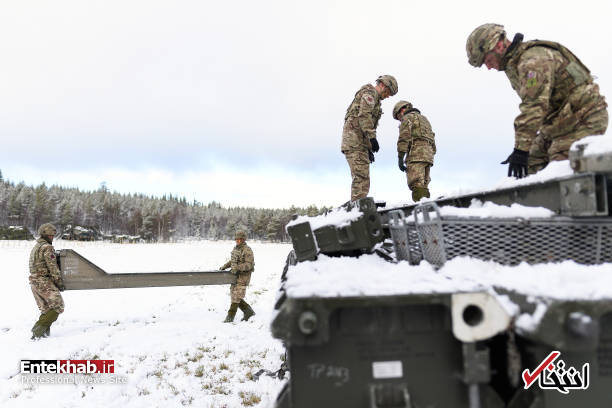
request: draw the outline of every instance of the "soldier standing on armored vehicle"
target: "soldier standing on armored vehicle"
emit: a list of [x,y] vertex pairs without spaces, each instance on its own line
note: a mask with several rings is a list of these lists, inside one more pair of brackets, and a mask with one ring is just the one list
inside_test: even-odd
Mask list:
[[238,308],[242,309],[243,315],[242,320],[246,321],[256,313],[244,299],[246,293],[246,289],[250,282],[251,274],[254,270],[254,258],[252,249],[246,243],[246,233],[243,231],[237,231],[235,234],[235,240],[236,244],[231,253],[231,259],[218,269],[224,270],[230,267],[233,274],[237,275],[237,282],[230,286],[231,304],[224,322],[233,322],[236,313]]
[[41,314],[38,320],[32,328],[32,339],[36,339],[49,336],[50,332],[50,327],[52,324],[64,310],[64,303],[60,291],[64,291],[64,287],[52,244],[53,239],[57,232],[56,228],[51,224],[47,223],[40,226],[38,232],[40,236],[31,252],[29,260],[29,268],[30,272],[29,281],[35,299]]
[[480,67],[484,63],[487,68],[505,72],[513,88],[521,98],[520,113],[514,121],[515,135],[515,144],[513,152],[502,164],[509,164],[508,176],[523,177],[527,174],[532,174],[542,169],[551,161],[567,159],[570,146],[575,141],[589,135],[600,135],[605,132],[608,124],[607,105],[587,67],[569,50],[562,45],[554,42],[537,40],[523,42],[523,34],[517,33],[511,43],[507,38],[503,26],[495,24],[485,24],[476,28],[468,37],[466,46],[469,63],[475,67]]
[[401,122],[399,126],[399,135],[397,144],[398,158],[398,164],[400,171],[406,172],[407,182],[409,187],[412,192],[412,198],[415,202],[424,197],[430,198],[430,194],[428,187],[430,180],[430,168],[433,164],[433,158],[436,152],[435,135],[427,118],[409,102],[401,100],[395,105],[393,111],[393,118]]
[[368,195],[370,185],[369,170],[370,163],[374,162],[374,153],[379,151],[379,146],[376,136],[376,129],[382,113],[380,101],[398,92],[398,83],[392,75],[382,75],[376,81],[376,86],[369,84],[362,86],[356,94],[346,113],[342,136],[341,150],[348,162],[352,178],[351,191],[351,200],[354,201],[363,198]]

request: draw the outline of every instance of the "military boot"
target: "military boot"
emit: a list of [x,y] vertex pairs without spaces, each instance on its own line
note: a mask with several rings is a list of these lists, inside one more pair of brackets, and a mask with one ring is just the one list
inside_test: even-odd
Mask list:
[[412,197],[413,201],[417,202],[422,199],[421,198],[425,197],[428,198],[430,197],[430,193],[427,187],[415,187],[412,191]]
[[59,313],[53,309],[41,314],[41,315],[36,323],[32,329],[32,335],[31,339],[37,339],[43,337],[47,337],[50,333],[50,327],[54,321],[56,321],[59,315]]
[[235,316],[238,308],[239,303],[232,303],[227,313],[227,315],[224,321],[224,323],[234,322],[233,321]]
[[239,306],[244,315],[243,316],[242,321],[248,321],[248,319],[254,315],[255,315],[255,313],[248,303],[243,300],[245,299],[241,299]]
[[35,340],[43,336],[46,330],[46,329],[40,322],[40,317],[39,320],[34,325],[31,330],[32,333],[31,340]]

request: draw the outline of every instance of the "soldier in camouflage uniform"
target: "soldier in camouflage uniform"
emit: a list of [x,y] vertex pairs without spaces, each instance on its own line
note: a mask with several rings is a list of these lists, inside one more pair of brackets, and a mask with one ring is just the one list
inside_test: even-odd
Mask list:
[[472,66],[479,67],[484,63],[488,69],[494,69],[505,72],[513,88],[521,98],[520,113],[514,121],[515,135],[515,143],[514,152],[501,164],[509,164],[508,176],[523,177],[526,173],[533,174],[546,166],[551,161],[567,159],[570,146],[575,141],[589,135],[601,135],[606,131],[608,123],[607,105],[587,67],[569,50],[561,44],[548,41],[523,41],[523,34],[517,33],[511,43],[507,38],[503,26],[495,24],[485,24],[476,28],[468,38],[466,46],[469,62]]
[[399,130],[399,135],[397,144],[398,158],[398,164],[400,171],[406,172],[408,186],[412,192],[412,197],[415,202],[424,197],[430,198],[428,187],[430,180],[430,168],[433,164],[433,158],[436,152],[435,135],[427,118],[408,101],[400,101],[394,106],[393,113],[393,118],[400,121]]
[[398,89],[397,82],[393,76],[383,75],[376,80],[376,86],[369,84],[362,86],[357,92],[346,113],[342,136],[341,151],[345,156],[350,168],[352,178],[351,191],[351,200],[357,200],[368,195],[370,185],[369,172],[369,166],[374,160],[374,153],[379,151],[379,145],[376,138],[376,129],[382,113],[381,106],[381,100],[397,93]]
[[237,275],[237,279],[236,283],[231,285],[230,290],[231,300],[231,304],[224,322],[233,322],[236,313],[238,308],[242,309],[243,315],[242,320],[246,321],[256,313],[244,299],[246,293],[246,289],[250,282],[251,274],[254,270],[254,259],[253,252],[250,247],[246,244],[246,233],[243,231],[237,231],[235,236],[236,245],[231,252],[231,259],[218,269],[224,270],[230,267],[233,274]]
[[41,314],[38,320],[32,328],[32,339],[49,336],[50,332],[50,327],[52,324],[64,310],[64,303],[60,291],[64,291],[64,287],[52,244],[53,239],[57,232],[55,227],[51,224],[46,223],[40,226],[38,232],[40,236],[30,254],[29,263],[30,274],[29,279],[31,289]]

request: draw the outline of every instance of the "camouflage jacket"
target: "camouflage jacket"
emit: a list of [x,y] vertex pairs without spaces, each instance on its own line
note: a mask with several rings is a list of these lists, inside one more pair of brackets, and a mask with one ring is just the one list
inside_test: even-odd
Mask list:
[[397,151],[403,153],[407,153],[406,162],[426,162],[433,165],[433,158],[436,152],[435,135],[427,118],[415,108],[404,115],[399,126],[399,136],[397,144]]
[[[529,151],[530,146],[538,131],[562,113],[562,109],[568,109],[567,102],[573,94],[585,92],[586,85],[593,82],[590,72],[574,54],[562,45],[554,42],[534,40],[523,42],[513,42],[504,56],[505,72],[513,88],[521,98],[520,113],[514,121],[515,135],[515,148],[525,151]],[[571,106],[571,110],[577,111],[583,106]],[[591,98],[576,98],[578,101],[589,99],[589,104]],[[578,105],[587,102],[578,102]]]
[[231,271],[236,274],[241,273],[253,272],[255,263],[254,262],[254,256],[252,250],[245,242],[234,247],[231,253],[231,259],[220,269],[225,269],[231,266]]
[[31,252],[29,260],[29,264],[30,274],[29,278],[30,282],[50,279],[57,285],[61,280],[61,276],[57,262],[53,246],[42,238],[39,238]]
[[343,152],[354,150],[371,150],[371,144],[369,139],[376,137],[376,129],[382,113],[380,96],[373,85],[368,84],[361,87],[355,96],[348,108],[345,115],[345,130],[343,134],[341,149]]

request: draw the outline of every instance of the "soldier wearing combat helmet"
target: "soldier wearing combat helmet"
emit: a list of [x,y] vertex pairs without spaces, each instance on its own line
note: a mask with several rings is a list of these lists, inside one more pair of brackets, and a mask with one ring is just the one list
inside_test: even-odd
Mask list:
[[430,198],[428,187],[430,180],[430,168],[433,164],[433,158],[436,152],[435,135],[427,118],[408,101],[400,101],[394,106],[393,113],[393,118],[400,121],[399,130],[399,135],[397,144],[398,158],[398,166],[401,171],[406,173],[407,181],[409,187],[412,192],[412,197],[415,202],[424,197]]
[[49,336],[50,332],[50,327],[52,324],[64,310],[64,303],[60,291],[64,291],[64,287],[52,244],[53,239],[57,232],[55,227],[51,224],[47,223],[40,226],[38,232],[40,236],[31,252],[29,260],[29,267],[30,271],[29,280],[31,289],[41,314],[38,320],[32,328],[32,339]]
[[250,282],[251,274],[254,270],[254,259],[253,252],[246,242],[247,237],[245,231],[237,231],[235,234],[235,240],[236,244],[231,253],[231,259],[219,268],[221,271],[231,267],[231,272],[237,276],[236,283],[232,284],[230,288],[231,304],[224,322],[228,323],[233,321],[238,308],[242,309],[243,315],[242,320],[247,320],[256,313],[244,299],[246,293],[246,289]]
[[537,40],[523,42],[523,34],[517,33],[511,43],[507,38],[503,26],[496,24],[483,24],[475,29],[468,37],[466,46],[469,63],[478,68],[484,63],[488,69],[494,69],[505,72],[513,88],[521,98],[520,113],[514,121],[515,137],[514,150],[502,164],[509,164],[508,176],[523,177],[528,173],[532,174],[543,168],[551,161],[567,159],[570,146],[575,141],[589,135],[600,135],[605,133],[608,123],[607,105],[587,67],[568,49],[559,43]]
[[345,115],[342,137],[341,150],[348,162],[352,178],[351,191],[351,200],[356,200],[367,196],[370,188],[369,169],[370,163],[374,162],[374,153],[379,152],[379,145],[376,136],[376,129],[382,113],[381,106],[381,100],[397,93],[398,89],[397,81],[390,75],[382,75],[376,81],[376,86],[369,84],[364,85],[358,90]]

